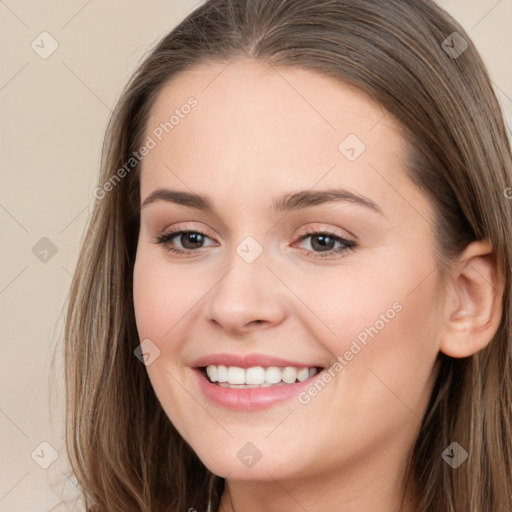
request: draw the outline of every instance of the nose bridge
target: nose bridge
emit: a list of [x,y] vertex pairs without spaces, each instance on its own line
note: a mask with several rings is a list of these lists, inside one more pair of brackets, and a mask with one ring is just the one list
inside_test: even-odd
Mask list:
[[246,237],[234,248],[231,256],[226,258],[227,269],[208,296],[207,316],[213,321],[229,330],[238,331],[246,329],[250,324],[275,324],[281,322],[285,316],[285,305],[280,294],[276,293],[277,284],[274,277],[267,267],[268,261],[266,252],[260,244],[252,237]]

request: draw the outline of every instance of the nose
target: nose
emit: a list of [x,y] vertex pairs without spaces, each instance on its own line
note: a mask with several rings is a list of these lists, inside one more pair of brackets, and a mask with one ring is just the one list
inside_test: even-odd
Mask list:
[[225,274],[207,296],[206,313],[210,322],[217,328],[221,328],[227,333],[234,335],[244,335],[255,329],[264,329],[278,325],[283,322],[287,315],[286,300],[282,287],[276,277],[266,266],[265,259],[261,257],[256,261],[250,264],[243,261],[233,261],[229,271]]

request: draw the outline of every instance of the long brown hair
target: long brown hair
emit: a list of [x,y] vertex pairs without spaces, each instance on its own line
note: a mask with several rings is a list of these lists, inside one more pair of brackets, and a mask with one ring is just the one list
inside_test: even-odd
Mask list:
[[[105,137],[101,172],[94,207],[82,244],[68,305],[65,330],[67,449],[88,510],[99,512],[205,511],[210,500],[213,512],[217,511],[225,480],[209,472],[166,417],[150,384],[145,367],[133,354],[140,341],[134,320],[132,278],[139,228],[139,162],[130,160],[143,143],[149,113],[157,95],[173,76],[205,61],[226,62],[245,57],[272,65],[298,67],[336,78],[363,91],[398,121],[411,152],[406,173],[430,199],[435,209],[440,271],[473,240],[490,240],[505,287],[501,324],[488,346],[471,357],[456,359],[440,354],[442,362],[417,440],[411,451],[404,489],[410,489],[419,512],[510,512],[512,504],[512,316],[511,285],[512,250],[508,239],[512,233],[512,202],[505,193],[512,185],[511,150],[500,108],[483,61],[463,28],[431,0],[209,0],[199,7],[159,42],[134,73],[116,107]],[[471,455],[456,471],[445,463],[440,453],[455,440]]]

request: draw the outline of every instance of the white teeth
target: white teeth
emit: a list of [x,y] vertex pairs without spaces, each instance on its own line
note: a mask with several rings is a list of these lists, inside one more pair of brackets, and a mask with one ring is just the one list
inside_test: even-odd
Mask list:
[[227,372],[227,382],[230,384],[245,384],[245,371],[243,368],[235,367],[228,367]]
[[218,370],[216,366],[212,365],[211,365],[206,368],[206,370],[207,374],[211,382],[217,382],[218,378]]
[[219,365],[217,368],[217,381],[220,382],[227,382],[227,367],[223,365]]
[[297,369],[292,367],[286,367],[282,372],[282,380],[287,383],[293,383],[296,381],[297,375]]
[[297,373],[297,379],[301,382],[305,380],[310,377],[310,373],[308,368],[301,368],[303,369],[299,369]]
[[246,369],[245,374],[245,383],[252,385],[260,385],[265,382],[265,378],[266,372],[264,368],[260,367],[254,367]]
[[275,384],[279,383],[282,379],[281,370],[277,367],[270,367],[266,369],[265,378],[265,382],[271,384]]
[[292,384],[297,381],[301,382],[313,376],[317,373],[317,369],[313,367],[309,368],[305,367],[301,368],[291,367],[279,368],[281,367],[270,367],[266,368],[260,367],[243,368],[232,366],[218,365],[209,365],[206,369],[207,376],[211,382],[216,382],[224,387],[231,387],[235,388],[240,387],[250,388],[255,387],[267,387],[273,385]]

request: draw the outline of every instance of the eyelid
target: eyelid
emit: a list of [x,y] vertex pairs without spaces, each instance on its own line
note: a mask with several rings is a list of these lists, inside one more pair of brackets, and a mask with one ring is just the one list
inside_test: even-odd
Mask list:
[[[301,236],[322,233],[329,233],[346,239],[347,237],[343,234],[339,232],[340,228],[331,227],[327,224],[323,223],[308,223],[306,227],[302,230],[300,227],[298,231],[302,233],[298,236]],[[342,230],[352,237],[357,238],[346,230]],[[317,224],[313,227],[311,227],[311,224]]]
[[185,222],[186,223],[179,223],[175,225],[169,226],[163,229],[158,232],[157,236],[164,236],[170,234],[176,234],[179,232],[196,232],[201,234],[215,241],[215,237],[209,229],[202,227],[198,227]]
[[[300,232],[299,238],[306,235],[311,234],[328,233],[348,240],[347,236],[335,230],[342,228],[331,228],[328,224],[319,222],[308,222],[305,228],[299,227],[296,231]],[[185,222],[183,223],[179,223],[170,227],[166,227],[160,230],[159,231],[158,235],[163,235],[180,231],[191,231],[198,232],[215,240],[215,236],[208,232],[209,230],[202,227],[198,228],[190,223]],[[352,238],[354,242],[358,240],[358,237],[346,229],[342,230]],[[312,224],[318,225],[314,227],[309,226]]]
[[[215,242],[215,245],[219,245],[219,243],[205,231],[199,228],[186,228],[176,227],[162,232],[155,237],[157,243],[165,238],[168,241],[183,234],[190,233],[197,233]],[[164,241],[159,243],[165,243]],[[189,251],[192,252],[192,250]]]
[[[188,225],[183,226],[179,224],[163,230],[155,237],[154,243],[160,244],[169,252],[191,257],[201,254],[206,247],[216,246],[221,245],[203,229]],[[319,259],[326,258],[337,259],[347,252],[355,249],[358,245],[355,241],[348,238],[333,229],[325,227],[314,227],[308,226],[291,245],[292,247],[310,237],[316,235],[326,235],[336,241],[341,246],[324,251],[317,251],[300,248],[299,249],[307,254],[308,257]],[[214,244],[193,249],[182,249],[178,247],[170,246],[169,242],[174,238],[179,236],[185,233],[198,233],[214,242]]]
[[297,241],[292,244],[292,247],[312,236],[319,235],[327,235],[328,237],[333,239],[340,244],[340,246],[326,251],[315,251],[299,248],[305,252],[308,257],[319,259],[338,259],[343,256],[347,252],[352,251],[358,247],[358,243],[330,228],[314,228],[308,227],[305,232],[300,235]]
[[330,225],[319,223],[314,227],[312,227],[309,225],[301,231],[299,230],[298,240],[301,240],[305,238],[309,235],[327,234],[332,236],[343,240],[354,245],[358,244],[358,238],[346,229],[342,230],[339,228],[330,227]]

